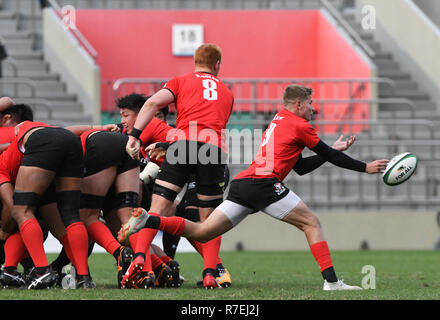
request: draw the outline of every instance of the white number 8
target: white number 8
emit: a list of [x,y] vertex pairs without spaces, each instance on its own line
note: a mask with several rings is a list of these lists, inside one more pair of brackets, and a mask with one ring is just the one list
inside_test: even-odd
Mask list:
[[217,100],[218,96],[218,94],[216,90],[217,89],[217,85],[215,81],[209,79],[205,79],[202,81],[203,87],[206,89],[204,90],[203,91],[203,95],[204,99],[209,100]]

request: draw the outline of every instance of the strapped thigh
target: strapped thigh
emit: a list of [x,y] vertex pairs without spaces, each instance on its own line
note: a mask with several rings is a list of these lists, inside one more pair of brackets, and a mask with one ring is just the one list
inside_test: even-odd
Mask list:
[[95,209],[101,209],[103,206],[105,200],[105,196],[100,196],[83,193],[81,193],[80,200],[80,208]]
[[41,197],[42,196],[34,192],[28,192],[17,190],[15,190],[13,194],[13,199],[14,205],[26,205],[32,207],[37,207],[40,201]]

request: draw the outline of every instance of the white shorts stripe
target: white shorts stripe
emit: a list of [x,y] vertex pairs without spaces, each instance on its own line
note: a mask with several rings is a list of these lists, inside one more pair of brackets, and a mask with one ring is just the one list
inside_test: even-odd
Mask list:
[[[290,190],[288,194],[280,200],[271,204],[265,208],[261,210],[263,212],[277,219],[281,220],[290,212],[296,207],[301,200],[295,193]],[[246,207],[229,200],[225,200],[217,209],[223,212],[228,218],[231,222],[234,227],[238,224],[244,219],[251,213],[253,212],[253,209]]]
[[267,214],[277,219],[281,220],[290,212],[296,207],[301,200],[293,191],[289,190],[289,193],[284,197],[280,200],[271,204],[265,208],[260,211],[262,211]]
[[251,209],[236,203],[229,200],[225,200],[224,202],[215,209],[217,209],[223,212],[228,218],[231,222],[234,228],[238,223],[240,223],[244,218],[248,217],[246,216],[254,210]]

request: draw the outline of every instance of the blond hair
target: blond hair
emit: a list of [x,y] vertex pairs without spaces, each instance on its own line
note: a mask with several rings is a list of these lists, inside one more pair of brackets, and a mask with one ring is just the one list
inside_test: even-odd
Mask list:
[[213,68],[218,61],[221,61],[222,53],[221,48],[215,44],[211,43],[206,43],[208,44],[203,44],[196,49],[194,56],[194,62],[196,66],[201,66],[206,67]]
[[310,97],[312,95],[313,91],[312,89],[307,87],[295,84],[290,84],[292,85],[287,86],[284,92],[283,97],[283,102],[285,106],[289,103],[296,102],[297,100],[304,101]]

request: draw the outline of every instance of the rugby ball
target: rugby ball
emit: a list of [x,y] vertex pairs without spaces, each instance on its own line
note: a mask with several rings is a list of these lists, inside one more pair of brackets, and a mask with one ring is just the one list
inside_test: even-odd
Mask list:
[[399,154],[393,157],[388,164],[382,176],[384,183],[390,186],[398,185],[408,180],[414,173],[417,167],[418,160],[416,155],[407,152],[405,153]]

